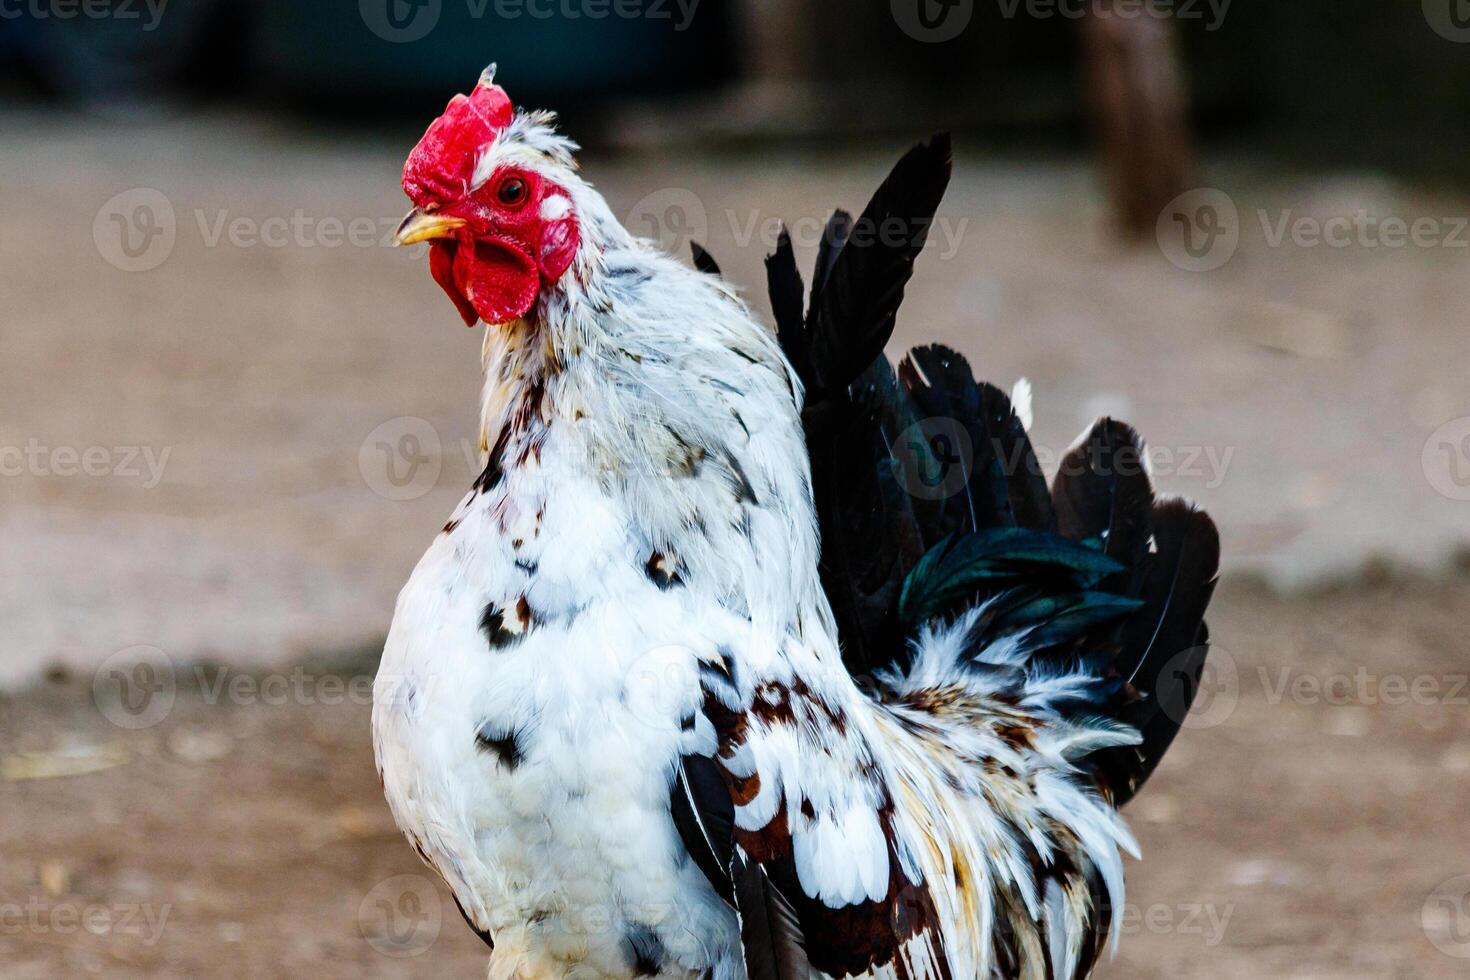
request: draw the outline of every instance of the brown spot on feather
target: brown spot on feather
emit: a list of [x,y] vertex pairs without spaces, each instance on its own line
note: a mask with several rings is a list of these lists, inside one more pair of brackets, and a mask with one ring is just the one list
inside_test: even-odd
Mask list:
[[535,616],[525,596],[521,596],[509,611],[493,602],[487,603],[480,621],[480,627],[492,649],[503,649],[518,643],[535,624]]
[[758,772],[754,773],[747,777],[738,777],[726,771],[727,779],[733,803],[737,806],[746,806],[755,800],[759,794],[761,787],[761,780]]
[[666,591],[683,583],[677,569],[677,564],[660,551],[653,551],[646,563],[644,571],[647,577],[661,590]]

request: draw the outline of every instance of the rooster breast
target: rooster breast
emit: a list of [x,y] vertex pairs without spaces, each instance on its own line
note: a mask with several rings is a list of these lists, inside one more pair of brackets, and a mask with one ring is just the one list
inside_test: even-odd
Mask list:
[[[707,664],[777,642],[789,629],[798,573],[815,595],[814,537],[790,382],[769,338],[725,295],[696,282],[693,311],[737,321],[723,339],[628,352],[529,383],[508,373],[491,403],[504,405],[487,468],[420,562],[400,595],[375,690],[374,737],[385,792],[401,829],[452,889],[471,924],[494,943],[491,978],[585,977],[738,980],[743,974],[737,917],[689,855],[670,813],[670,787],[682,758],[716,751],[716,733],[700,712]],[[659,278],[655,272],[630,278],[618,305],[649,334],[656,312],[640,310],[638,290],[670,282],[677,298],[680,276]],[[729,366],[723,373],[702,362],[707,355]],[[501,353],[497,365],[515,365],[515,352]],[[629,366],[646,374],[624,384]]]
[[541,480],[519,474],[502,487],[470,495],[448,531],[431,546],[400,596],[378,681],[374,720],[376,747],[387,797],[402,829],[447,882],[472,923],[495,942],[493,977],[701,978],[739,943],[734,916],[685,854],[668,813],[669,778],[681,755],[696,749],[701,734],[685,726],[698,700],[698,670],[689,623],[710,634],[740,625],[721,609],[697,609],[688,591],[671,589],[625,513],[590,481],[556,480],[554,492],[540,493]]

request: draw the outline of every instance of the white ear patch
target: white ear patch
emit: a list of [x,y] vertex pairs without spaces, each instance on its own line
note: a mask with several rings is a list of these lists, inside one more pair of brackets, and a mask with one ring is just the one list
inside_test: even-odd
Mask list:
[[556,194],[546,198],[541,205],[540,214],[541,218],[548,221],[553,221],[564,217],[571,211],[571,202],[564,195]]

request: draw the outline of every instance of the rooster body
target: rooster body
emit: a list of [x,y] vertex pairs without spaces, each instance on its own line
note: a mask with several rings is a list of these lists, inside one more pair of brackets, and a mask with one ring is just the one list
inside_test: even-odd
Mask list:
[[[686,728],[700,706],[700,664],[727,650],[762,650],[768,662],[782,658],[786,623],[815,594],[815,535],[809,512],[781,501],[802,499],[802,440],[791,405],[791,377],[768,334],[752,327],[742,306],[699,274],[628,240],[609,248],[589,280],[602,279],[615,309],[639,325],[607,317],[595,344],[564,360],[554,378],[522,366],[525,324],[487,335],[489,467],[421,562],[400,597],[378,682],[393,707],[376,712],[377,745],[389,800],[408,833],[448,881],[476,928],[495,936],[495,977],[593,977],[698,977],[719,963],[739,963],[739,932],[734,913],[686,858],[669,815],[669,780],[685,753],[715,748],[710,727]],[[674,295],[684,313],[721,327],[703,349],[678,336],[681,321],[664,316],[662,337],[650,332]],[[769,503],[757,511],[736,497],[743,480]],[[741,976],[726,965],[715,977]]]
[[[373,730],[380,771],[393,814],[423,858],[443,876],[472,927],[491,945],[491,980],[654,977],[664,980],[1071,978],[1089,971],[1123,902],[1121,853],[1135,848],[1114,806],[1133,793],[1177,728],[1146,696],[1161,674],[1157,637],[1204,640],[1199,620],[1214,572],[1209,554],[1171,570],[1165,600],[1158,567],[1189,542],[1210,549],[1201,514],[1154,503],[1145,478],[1101,474],[1095,459],[1042,503],[1004,473],[991,499],[967,487],[962,528],[944,501],[924,509],[891,497],[892,470],[849,453],[893,422],[898,407],[944,396],[982,422],[997,404],[948,351],[917,352],[896,378],[880,354],[893,311],[874,310],[880,328],[841,357],[824,356],[820,284],[840,307],[842,282],[870,281],[856,247],[823,249],[810,319],[792,322],[787,246],[772,267],[780,343],[717,276],[690,268],[629,235],[572,165],[572,148],[539,113],[513,115],[490,80],[449,109],[411,158],[405,184],[418,206],[400,237],[435,242],[431,267],[468,322],[486,319],[482,473],[401,592],[377,683]],[[948,148],[932,143],[913,159],[923,198],[948,176]],[[1105,423],[1082,445],[1116,461],[1139,449],[1127,430]],[[838,546],[845,507],[900,529]],[[905,280],[923,233],[901,244],[894,274]],[[896,560],[843,564],[854,549]],[[1025,528],[1015,515],[1040,511],[1045,528]],[[1189,653],[1183,672],[1197,679],[1203,653]],[[1094,492],[1106,486],[1117,498],[1097,511]]]

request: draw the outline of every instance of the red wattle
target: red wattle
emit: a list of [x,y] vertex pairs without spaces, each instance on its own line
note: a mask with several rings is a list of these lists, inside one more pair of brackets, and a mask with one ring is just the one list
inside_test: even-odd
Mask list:
[[473,327],[478,321],[479,315],[457,282],[454,269],[458,243],[450,238],[432,241],[430,249],[430,269],[432,276],[454,303],[467,327]]
[[491,239],[477,241],[471,246],[461,246],[454,262],[455,281],[479,317],[489,324],[502,324],[524,316],[535,306],[540,289],[541,279],[536,263],[525,250],[509,242]]

